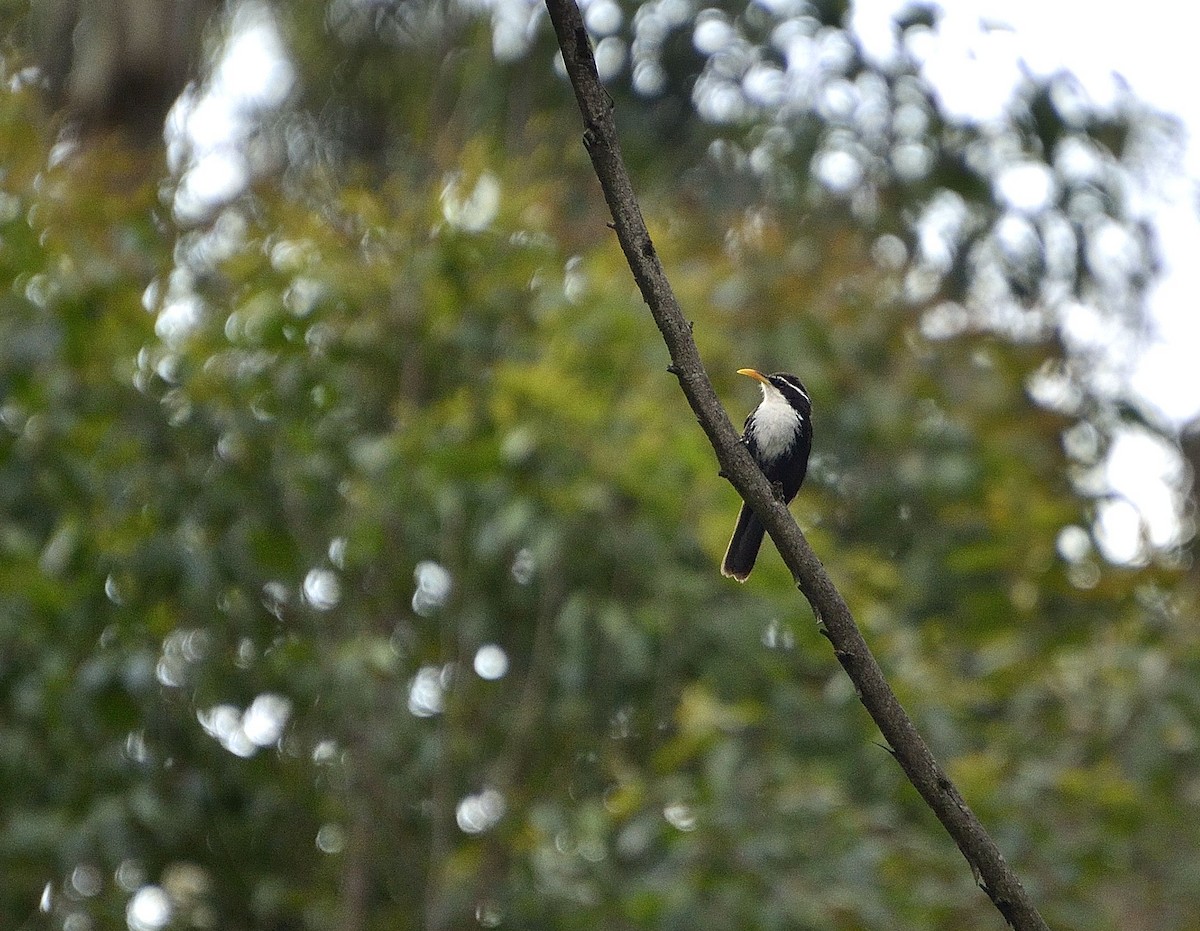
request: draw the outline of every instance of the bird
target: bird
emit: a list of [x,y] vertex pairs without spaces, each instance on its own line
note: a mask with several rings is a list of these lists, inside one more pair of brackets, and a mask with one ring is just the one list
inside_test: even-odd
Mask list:
[[[784,504],[789,504],[797,494],[806,476],[813,435],[810,398],[800,379],[788,373],[765,375],[754,369],[744,368],[737,373],[759,381],[763,399],[746,419],[741,440]],[[765,526],[747,503],[742,503],[735,528],[722,562],[722,575],[745,583],[753,568],[765,533]]]

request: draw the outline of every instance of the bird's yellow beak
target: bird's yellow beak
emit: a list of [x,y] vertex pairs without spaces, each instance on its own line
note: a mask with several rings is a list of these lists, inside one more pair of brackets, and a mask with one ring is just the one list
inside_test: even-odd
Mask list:
[[768,378],[756,370],[749,368],[737,369],[737,373],[754,379],[764,384],[770,385]]

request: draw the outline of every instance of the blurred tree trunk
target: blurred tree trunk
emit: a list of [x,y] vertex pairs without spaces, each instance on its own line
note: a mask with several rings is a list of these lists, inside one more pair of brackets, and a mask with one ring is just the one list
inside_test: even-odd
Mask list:
[[48,79],[55,102],[86,129],[123,128],[141,142],[151,142],[160,137],[164,117],[193,74],[200,55],[204,27],[218,5],[216,0],[33,0],[30,13],[30,30],[35,54]]
[[[1193,515],[1200,515],[1200,422],[1193,422],[1183,433],[1180,443],[1184,458],[1189,467],[1191,484],[1190,495]],[[1190,571],[1194,589],[1200,592],[1200,531],[1191,540],[1192,561]]]

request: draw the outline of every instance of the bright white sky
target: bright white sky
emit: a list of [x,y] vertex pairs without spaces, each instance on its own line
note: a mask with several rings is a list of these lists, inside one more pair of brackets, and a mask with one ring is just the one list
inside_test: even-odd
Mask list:
[[1152,310],[1159,337],[1145,352],[1135,372],[1134,386],[1175,422],[1184,422],[1200,415],[1200,374],[1196,370],[1200,338],[1200,237],[1197,190],[1200,174],[1200,59],[1196,54],[1196,37],[1200,22],[1200,9],[1172,0],[1140,0],[1130,17],[1129,5],[1110,2],[1082,4],[1069,0],[978,0],[954,5],[959,12],[975,4],[1014,25],[1027,59],[1037,69],[1067,66],[1091,85],[1112,70],[1120,74],[1138,96],[1157,109],[1179,116],[1189,133],[1183,177],[1163,180],[1162,196],[1154,206],[1167,273],[1152,297]]
[[[1200,333],[1200,217],[1197,213],[1200,151],[1200,59],[1194,49],[1200,23],[1200,9],[1172,0],[1141,0],[1131,17],[1128,6],[1108,0],[1084,4],[1074,0],[943,0],[938,54],[927,63],[927,76],[941,91],[946,108],[984,118],[1004,104],[1022,65],[1043,76],[1064,69],[1073,72],[1096,101],[1111,100],[1115,73],[1150,107],[1179,117],[1191,135],[1180,175],[1153,179],[1156,191],[1146,191],[1147,206],[1158,230],[1165,272],[1151,299],[1154,336],[1140,351],[1133,378],[1134,388],[1170,421],[1182,425],[1200,414],[1200,374],[1196,370]],[[869,48],[871,32],[906,5],[905,0],[856,0],[855,16]]]
[[[1188,134],[1187,144],[1178,173],[1149,179],[1143,202],[1157,232],[1164,273],[1150,296],[1150,331],[1142,345],[1133,346],[1132,388],[1166,420],[1181,427],[1200,416],[1200,209],[1200,60],[1194,52],[1200,9],[1172,0],[1141,0],[1131,18],[1128,7],[1108,0],[1084,4],[1074,0],[943,0],[936,52],[926,63],[926,76],[939,90],[946,109],[984,119],[1002,109],[1023,66],[1039,76],[1065,70],[1073,72],[1097,103],[1111,99],[1116,74],[1153,109],[1178,117]],[[1187,492],[1178,453],[1149,431],[1130,428],[1118,434],[1104,468],[1103,482],[1120,496],[1099,503],[1095,539],[1106,557],[1116,563],[1139,563],[1147,557],[1145,542],[1168,547],[1180,534],[1181,495]],[[872,41],[885,42],[888,20],[907,5],[905,0],[854,0],[855,24],[869,52]]]

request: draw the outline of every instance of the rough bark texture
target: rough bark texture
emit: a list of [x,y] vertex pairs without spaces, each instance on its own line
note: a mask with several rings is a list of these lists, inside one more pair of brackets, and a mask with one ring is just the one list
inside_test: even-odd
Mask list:
[[890,687],[842,598],[786,507],[775,498],[771,488],[740,441],[708,379],[690,330],[654,250],[621,155],[609,96],[600,84],[589,40],[575,0],[545,0],[585,125],[584,140],[613,218],[613,226],[637,284],[666,343],[672,362],[670,368],[714,449],[723,473],[762,519],[799,588],[810,603],[823,633],[830,640],[836,657],[854,683],[859,698],[879,728],[908,778],[947,830],[967,860],[976,880],[1011,926],[1022,931],[1048,927],[995,843],[934,757]]

